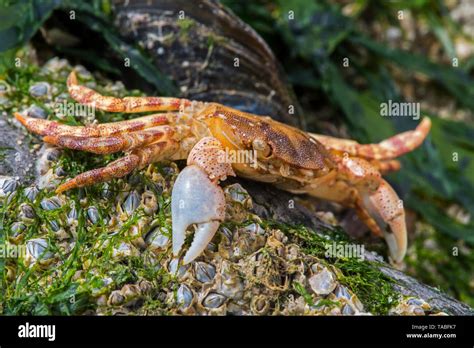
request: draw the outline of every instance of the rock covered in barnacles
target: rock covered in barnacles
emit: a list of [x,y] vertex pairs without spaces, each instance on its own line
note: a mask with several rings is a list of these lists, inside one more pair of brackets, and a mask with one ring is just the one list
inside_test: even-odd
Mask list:
[[181,310],[185,311],[189,309],[192,305],[194,301],[194,294],[190,287],[184,284],[182,284],[178,289],[176,297],[176,302]]
[[49,83],[45,82],[39,82],[32,85],[29,89],[29,91],[30,95],[36,98],[46,98],[50,97],[51,89],[51,87]]
[[[194,315],[277,315],[357,315],[368,314],[357,296],[345,286],[338,281],[337,275],[330,266],[325,266],[324,261],[307,254],[303,250],[294,240],[278,229],[264,228],[257,219],[232,226],[223,225],[202,255],[190,264],[182,265],[181,259],[173,256],[171,252],[170,231],[167,226],[161,226],[152,221],[144,237],[145,249],[136,249],[136,254],[114,255],[118,260],[147,254],[146,258],[172,282],[167,285],[150,285],[148,295],[160,297],[161,310],[169,314]],[[111,292],[107,301],[103,301],[100,313],[117,313],[117,311],[130,311],[131,306],[138,306],[146,298],[142,295],[127,295],[135,288],[130,284],[126,287]],[[244,202],[247,207],[251,207],[251,199],[242,187],[234,186],[227,190],[226,198],[229,209]],[[130,194],[123,194],[116,205],[120,215],[124,203],[129,199]],[[134,201],[138,203],[141,190],[137,186]],[[239,192],[237,197],[229,193],[236,188]],[[294,291],[297,284],[303,287],[298,291]],[[247,212],[246,217],[253,216]]]
[[14,195],[19,184],[17,178],[12,177],[8,176],[2,176],[4,175],[0,176],[0,198],[3,198],[8,197],[9,200],[13,195]]
[[170,245],[170,240],[169,233],[165,234],[162,227],[156,227],[149,233],[147,235],[145,240],[149,248],[153,250],[157,250],[158,252],[163,251]]
[[37,186],[35,185],[33,185],[26,188],[25,187],[24,193],[26,198],[32,202],[34,202],[39,193],[39,190]]
[[45,144],[43,144],[40,149],[37,153],[38,158],[36,162],[36,171],[37,175],[36,180],[37,187],[41,189],[45,188],[49,189],[53,189],[58,186],[60,182],[60,178],[55,172],[55,167],[62,153],[62,152],[59,148]]
[[28,116],[31,117],[35,118],[46,119],[47,114],[45,110],[42,108],[38,106],[33,104],[26,110]]
[[135,190],[131,192],[130,192],[122,206],[123,210],[129,215],[130,215],[137,209],[140,204],[140,196],[136,190]]
[[202,283],[206,283],[211,282],[214,278],[216,274],[216,270],[214,265],[203,262],[195,262],[194,268],[195,272],[195,279]]

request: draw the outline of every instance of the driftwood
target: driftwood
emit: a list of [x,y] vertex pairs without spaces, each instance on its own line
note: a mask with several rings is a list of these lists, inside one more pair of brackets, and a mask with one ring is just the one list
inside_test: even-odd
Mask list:
[[[253,210],[256,214],[263,218],[271,218],[284,223],[301,224],[311,229],[317,230],[325,229],[331,229],[332,227],[321,220],[302,205],[295,202],[293,209],[288,209],[288,202],[294,198],[291,194],[279,190],[269,185],[242,180],[238,180],[249,193],[252,196],[254,205]],[[439,310],[452,315],[474,315],[474,310],[467,305],[432,287],[422,283],[410,276],[392,267],[388,264],[380,261],[380,257],[371,251],[365,253],[365,258],[370,261],[378,261],[377,264],[381,272],[394,281],[394,289],[401,294],[421,298],[428,302],[434,309]]]

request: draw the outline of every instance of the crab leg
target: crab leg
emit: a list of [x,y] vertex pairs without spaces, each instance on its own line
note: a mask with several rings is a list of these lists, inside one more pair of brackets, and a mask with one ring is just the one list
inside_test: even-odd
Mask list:
[[401,262],[406,252],[407,242],[407,234],[405,222],[405,216],[402,202],[391,186],[382,178],[378,170],[371,164],[365,160],[360,158],[346,158],[340,164],[340,173],[347,177],[347,180],[355,189],[354,193],[351,198],[354,206],[358,215],[374,234],[379,236],[383,235],[389,248],[390,255],[395,262]]
[[380,184],[376,192],[372,194],[362,193],[362,199],[364,208],[368,211],[370,215],[377,223],[383,234],[389,248],[390,255],[394,261],[398,263],[402,261],[406,253],[407,245],[407,235],[404,208],[402,202],[394,190],[385,180],[381,179]]
[[178,110],[183,107],[192,105],[190,100],[178,98],[160,97],[133,97],[117,98],[108,96],[104,96],[89,88],[78,84],[77,78],[75,72],[72,71],[67,80],[67,84],[69,93],[73,99],[82,104],[91,105],[101,110],[112,112],[119,112],[132,113],[150,111],[167,111]]
[[98,154],[108,154],[122,151],[126,151],[134,149],[140,146],[145,146],[163,139],[163,138],[172,136],[174,132],[172,127],[167,126],[157,126],[145,130],[105,137],[79,137],[66,135],[50,136],[46,136],[42,139],[47,143],[75,150],[80,150]]
[[178,255],[184,243],[187,228],[192,224],[196,224],[196,230],[193,241],[183,259],[183,263],[186,264],[192,261],[201,254],[216,232],[225,215],[225,200],[223,191],[218,185],[219,180],[223,180],[229,175],[235,175],[230,164],[222,160],[224,151],[222,145],[216,138],[207,137],[200,140],[192,149],[188,157],[187,166],[179,175],[173,187],[171,204],[173,227],[173,254]]
[[376,236],[380,237],[384,237],[382,230],[378,224],[370,214],[364,206],[363,201],[357,193],[357,191],[354,191],[354,209],[361,222],[362,222],[369,228],[370,232]]
[[69,180],[61,185],[56,189],[56,193],[60,193],[70,189],[87,186],[117,178],[123,177],[131,172],[136,168],[140,169],[153,162],[162,160],[168,158],[176,151],[178,146],[176,142],[172,140],[168,140],[152,144],[142,148],[136,149],[129,154],[109,164],[105,167],[94,169],[80,174],[74,178]]
[[328,136],[309,133],[309,135],[319,141],[327,148],[342,152],[347,152],[349,155],[361,157],[368,159],[383,160],[395,158],[413,150],[421,145],[421,144],[428,134],[431,126],[431,120],[426,116],[420,123],[415,130],[404,132],[389,138],[377,144],[360,144],[355,141],[346,139],[340,139]]
[[400,170],[401,166],[401,163],[397,160],[387,160],[389,161],[384,161],[380,162],[376,161],[370,163],[376,167],[379,172],[383,175],[388,173],[393,172]]
[[177,116],[173,113],[167,113],[150,115],[130,120],[84,126],[70,126],[54,121],[46,120],[24,116],[18,113],[14,113],[15,118],[26,127],[29,131],[42,136],[54,136],[65,135],[79,137],[101,137],[132,132],[142,130],[164,124],[171,123]]
[[407,240],[403,205],[395,192],[387,182],[383,179],[375,166],[364,159],[347,157],[342,159],[338,163],[338,169],[331,172],[325,176],[316,179],[307,186],[297,190],[290,190],[295,193],[307,193],[312,196],[336,202],[348,207],[354,208],[362,222],[368,227],[373,234],[384,237],[388,245],[391,258],[397,262],[401,261],[406,252],[406,240]]

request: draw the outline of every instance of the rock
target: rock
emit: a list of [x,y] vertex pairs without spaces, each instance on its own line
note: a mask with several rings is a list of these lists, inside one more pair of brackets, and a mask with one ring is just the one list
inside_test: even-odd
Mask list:
[[34,173],[34,167],[36,156],[30,152],[30,141],[20,130],[15,128],[7,121],[8,115],[4,112],[0,114],[0,174],[18,177],[22,182],[26,182],[30,181],[31,177]]
[[46,111],[40,107],[36,105],[31,105],[27,110],[27,115],[31,117],[43,119],[46,119],[47,115]]
[[37,98],[46,96],[50,93],[51,89],[51,87],[49,83],[45,82],[38,82],[30,87],[29,90],[30,95]]

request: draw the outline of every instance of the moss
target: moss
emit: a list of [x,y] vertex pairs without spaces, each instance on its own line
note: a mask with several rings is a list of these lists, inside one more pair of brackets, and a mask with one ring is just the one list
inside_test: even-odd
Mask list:
[[311,294],[309,294],[309,293],[304,286],[304,285],[298,282],[293,282],[292,285],[295,291],[303,297],[305,301],[309,306],[313,306],[314,304]]
[[12,149],[13,148],[7,147],[0,147],[0,162],[4,160],[6,156],[6,153]]
[[190,30],[197,23],[193,20],[188,18],[182,18],[184,19],[180,19],[177,21],[177,25],[178,25],[180,30],[179,33],[179,37],[181,41],[185,41],[188,39]]
[[[131,238],[126,234],[143,214],[140,210],[136,211],[118,231],[116,235],[110,235],[110,230],[101,221],[95,226],[88,221],[86,209],[78,209],[78,223],[74,248],[66,253],[49,225],[49,221],[63,219],[66,206],[50,211],[44,211],[39,206],[42,198],[54,195],[40,190],[40,194],[32,205],[37,215],[25,234],[25,239],[40,237],[47,239],[49,244],[48,251],[55,253],[55,267],[42,269],[38,264],[28,268],[21,259],[7,260],[8,265],[14,265],[17,273],[14,281],[6,278],[6,272],[2,272],[4,285],[2,293],[3,313],[9,315],[33,314],[38,315],[56,314],[61,315],[80,314],[87,310],[96,308],[95,299],[101,294],[130,283],[145,279],[164,288],[170,280],[165,271],[146,264],[143,257],[132,256],[118,262],[113,257],[113,247]],[[17,218],[20,204],[27,201],[20,188],[8,204],[2,206],[0,213],[5,240],[11,236],[11,225]],[[87,206],[97,206],[100,216],[105,216],[109,206],[95,198],[97,194],[87,194],[89,202]],[[169,213],[167,196],[159,200],[161,215],[160,221],[164,221]],[[70,200],[79,204],[79,191],[71,193]],[[74,278],[78,271],[82,273],[79,279]],[[105,282],[104,279],[110,279],[110,283]],[[114,196],[110,202],[116,201]],[[46,235],[42,232],[46,228]]]
[[221,45],[227,42],[228,40],[228,39],[222,36],[218,35],[213,32],[209,32],[207,38],[207,44],[209,48],[213,48],[216,45]]

